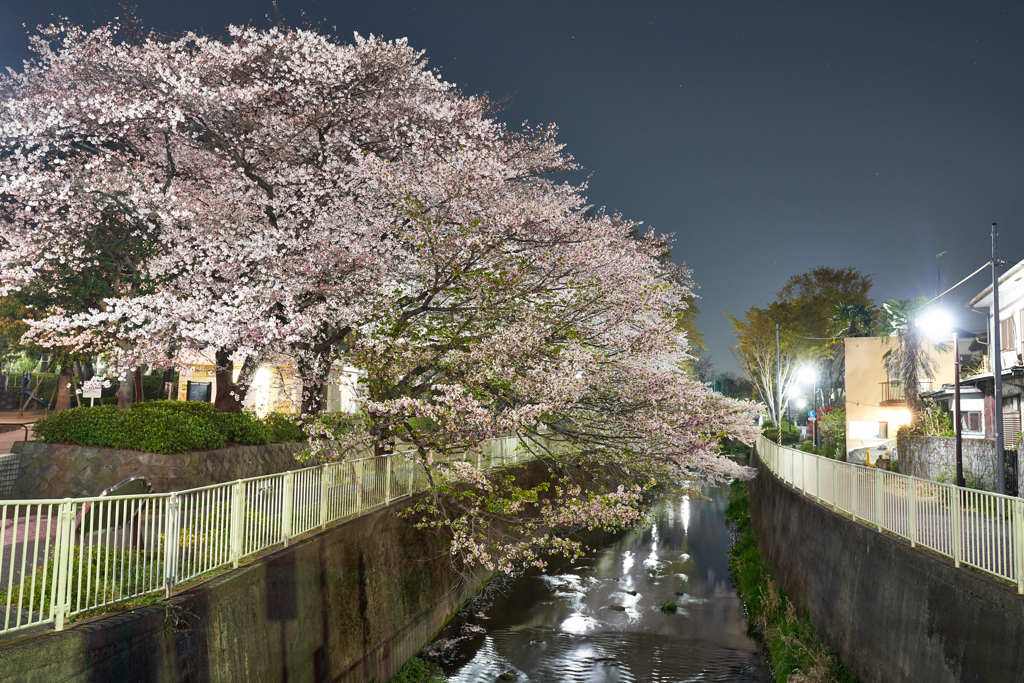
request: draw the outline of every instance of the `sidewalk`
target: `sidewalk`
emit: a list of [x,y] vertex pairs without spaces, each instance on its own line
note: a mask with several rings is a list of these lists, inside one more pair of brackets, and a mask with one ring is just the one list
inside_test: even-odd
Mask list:
[[[0,411],[0,425],[16,425],[24,423],[30,424],[46,416],[47,413],[40,411],[26,411],[22,414],[17,411]],[[0,433],[0,454],[9,453],[14,442],[25,440],[25,430],[20,426],[13,430]],[[32,438],[30,426],[29,438]]]

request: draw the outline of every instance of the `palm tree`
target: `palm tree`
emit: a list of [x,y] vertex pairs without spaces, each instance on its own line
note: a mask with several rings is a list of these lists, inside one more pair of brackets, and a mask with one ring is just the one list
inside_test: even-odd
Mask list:
[[877,311],[872,306],[852,303],[841,303],[836,306],[830,319],[832,336],[837,339],[848,337],[862,337],[871,335],[875,326]]
[[[890,299],[882,305],[879,325],[880,331],[896,337],[896,346],[888,351],[884,357],[889,376],[898,378],[902,385],[912,424],[916,423],[924,406],[920,396],[919,389],[921,378],[933,379],[935,371],[935,361],[929,351],[927,342],[920,329],[914,324],[917,315],[926,301],[924,297],[913,299]],[[936,349],[941,349],[943,345],[933,345]]]
[[857,337],[870,336],[876,326],[877,311],[874,306],[856,303],[839,303],[835,307],[829,321],[829,334],[831,338],[827,343],[825,354],[826,372],[831,393],[838,394],[832,397],[840,401],[845,393],[845,352],[843,341],[846,337]]

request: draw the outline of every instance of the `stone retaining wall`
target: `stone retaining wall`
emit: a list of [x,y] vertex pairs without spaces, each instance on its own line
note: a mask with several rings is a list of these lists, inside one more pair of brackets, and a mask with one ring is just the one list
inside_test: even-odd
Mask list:
[[819,635],[864,682],[1020,681],[1024,667],[1024,599],[1014,587],[965,568],[956,569],[951,561],[833,512],[784,485],[762,466],[750,486],[751,518],[762,555],[771,568],[777,582],[801,612],[806,612]]
[[20,468],[20,461],[19,456],[12,454],[0,455],[0,498],[6,498],[11,496]]
[[300,443],[236,446],[207,451],[173,454],[162,454],[65,444],[49,444],[41,442],[15,442],[11,452],[19,459],[17,476],[5,497],[14,499],[84,497],[97,495],[105,489],[133,476],[141,476],[150,482],[156,492],[180,490],[243,478],[277,473],[305,466],[293,457],[304,445]]
[[[955,457],[955,437],[924,436],[906,437],[898,437],[899,472],[928,480],[955,483],[956,462]],[[985,489],[990,491],[995,490],[996,461],[994,440],[964,438],[962,442],[963,465],[965,479],[981,485]]]

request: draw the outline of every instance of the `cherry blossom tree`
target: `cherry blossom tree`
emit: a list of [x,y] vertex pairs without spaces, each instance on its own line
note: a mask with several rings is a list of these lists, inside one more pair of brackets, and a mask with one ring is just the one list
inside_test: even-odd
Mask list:
[[68,25],[44,27],[31,41],[37,57],[20,73],[9,73],[0,83],[5,92],[0,137],[5,145],[0,192],[18,211],[4,229],[3,289],[45,277],[40,260],[75,265],[100,257],[83,232],[111,212],[136,229],[135,240],[154,247],[128,268],[155,285],[118,292],[91,312],[59,311],[34,329],[40,341],[58,337],[83,348],[117,342],[128,363],[170,361],[173,349],[215,347],[222,358],[274,348],[300,350],[300,366],[309,377],[323,376],[326,353],[357,322],[364,299],[389,268],[388,227],[362,218],[373,201],[359,194],[359,163],[366,155],[393,160],[409,155],[440,155],[471,142],[494,124],[482,119],[486,101],[462,96],[425,66],[422,56],[402,42],[358,38],[350,45],[310,31],[229,27],[226,41],[190,34],[175,40],[118,41],[116,25],[89,31]]
[[[53,306],[25,335],[34,342],[83,350],[116,348],[122,365],[173,363],[179,349],[214,348],[225,389],[218,405],[238,404],[245,386],[230,386],[230,358],[243,357],[249,370],[266,354],[290,353],[304,376],[304,413],[319,409],[329,364],[339,358],[367,371],[364,413],[337,433],[328,420],[310,420],[311,451],[322,457],[349,457],[337,443],[368,445],[380,453],[403,441],[435,488],[416,507],[419,523],[449,533],[455,559],[504,571],[542,563],[547,552],[578,553],[570,533],[585,527],[613,528],[635,521],[643,497],[653,486],[747,475],[745,470],[718,454],[719,437],[754,438],[753,404],[722,398],[682,372],[690,347],[678,323],[694,299],[690,273],[666,259],[670,243],[620,216],[589,208],[585,186],[555,180],[576,167],[549,126],[512,131],[492,117],[486,99],[466,96],[441,79],[406,42],[357,37],[350,45],[313,31],[230,27],[224,39],[188,34],[176,39],[119,40],[116,25],[90,31],[61,24],[43,29],[31,40],[36,58],[0,79],[0,243],[0,295],[44,281],[54,269],[73,269],[108,257],[90,237],[112,215],[130,247],[113,274],[110,294],[84,311]],[[507,472],[487,476],[461,461],[492,437],[515,434],[549,472],[543,483]]]

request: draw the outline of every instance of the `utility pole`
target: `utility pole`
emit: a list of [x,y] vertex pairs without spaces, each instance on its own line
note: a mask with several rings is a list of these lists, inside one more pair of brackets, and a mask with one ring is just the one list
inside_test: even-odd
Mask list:
[[959,340],[959,330],[954,327],[953,332],[954,362],[954,410],[955,432],[956,482],[958,487],[965,487],[963,472],[962,445],[961,393],[960,388],[961,366],[958,344]]
[[1001,375],[1002,373],[1000,327],[1000,311],[998,289],[997,229],[997,225],[994,221],[991,225],[991,271],[993,295],[993,307],[991,345],[990,351],[993,359],[994,387],[994,423],[995,429],[994,436],[996,455],[996,485],[997,493],[1006,494],[1005,477],[1005,455],[1003,449],[1004,441],[1003,434],[1002,389]]

